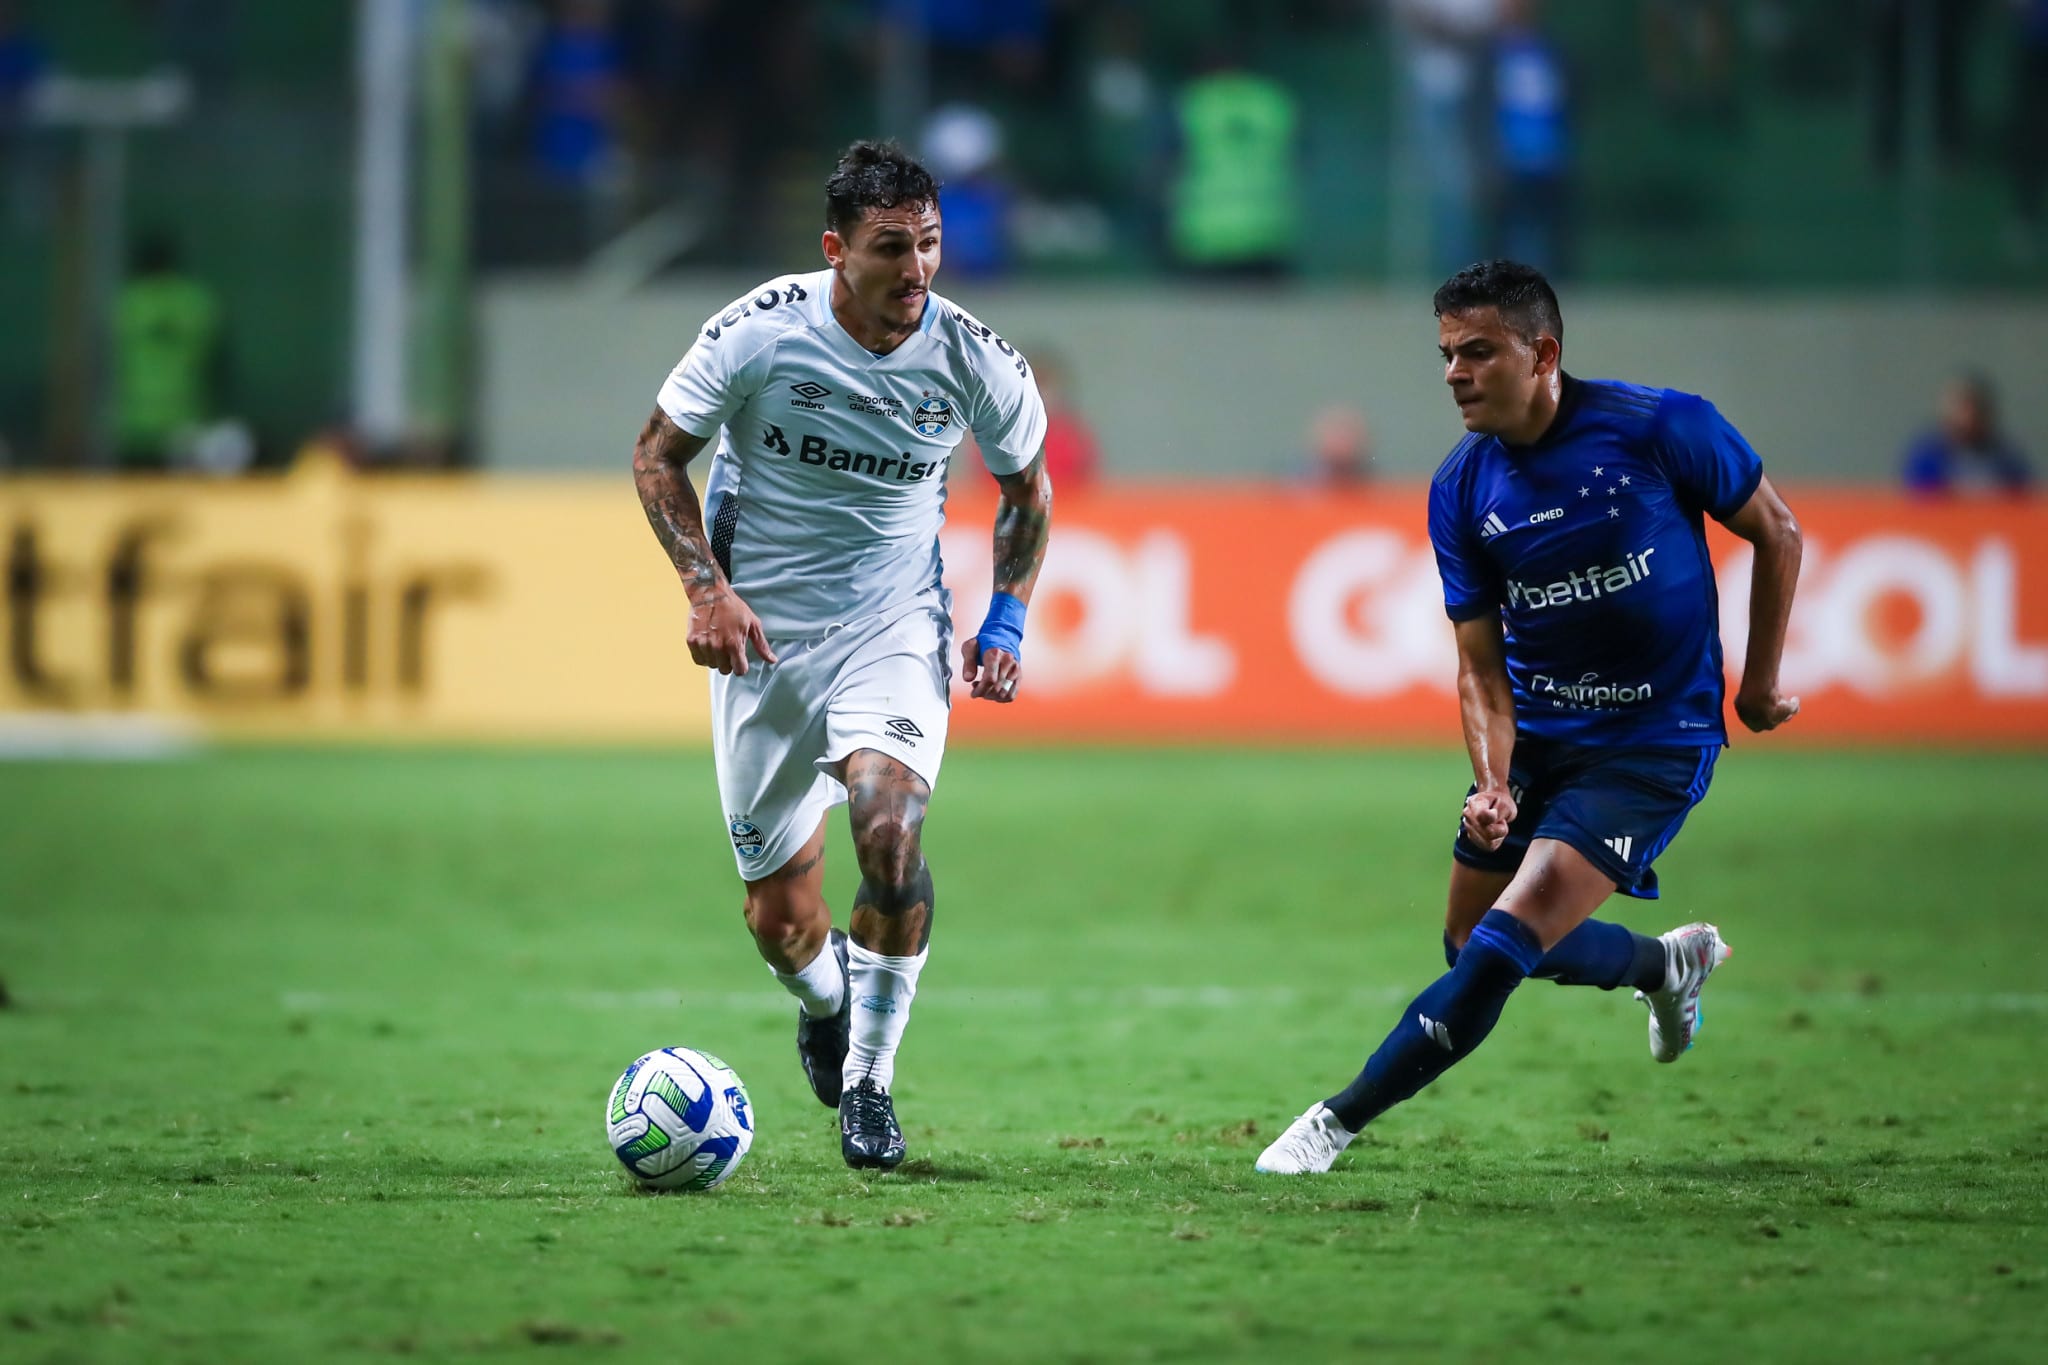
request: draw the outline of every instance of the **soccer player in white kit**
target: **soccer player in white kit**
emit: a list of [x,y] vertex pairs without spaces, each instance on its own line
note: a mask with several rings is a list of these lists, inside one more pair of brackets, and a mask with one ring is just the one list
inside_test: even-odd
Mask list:
[[[690,598],[689,651],[711,676],[715,767],[726,821],[745,891],[744,914],[760,953],[800,1005],[798,1052],[815,1094],[839,1112],[843,1157],[852,1168],[894,1168],[906,1153],[890,1094],[895,1057],[928,948],[935,895],[920,832],[943,755],[950,711],[950,607],[938,551],[949,455],[970,429],[999,486],[991,608],[980,630],[959,649],[970,697],[1006,704],[1017,696],[1025,612],[1049,536],[1052,490],[1044,468],[1045,413],[1027,362],[1008,342],[929,289],[942,253],[936,181],[895,143],[857,142],[846,151],[826,185],[825,271],[774,279],[710,319],[666,382],[634,452],[635,482],[649,519]],[[861,875],[846,933],[834,929],[822,889],[825,814],[846,801]],[[688,461],[716,440],[703,506],[686,476]]]

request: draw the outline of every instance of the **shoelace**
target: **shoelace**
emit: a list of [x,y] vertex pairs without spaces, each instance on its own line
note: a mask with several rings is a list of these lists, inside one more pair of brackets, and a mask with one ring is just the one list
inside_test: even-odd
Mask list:
[[864,1085],[847,1092],[845,1100],[851,1107],[850,1119],[852,1126],[858,1129],[873,1127],[886,1129],[892,1116],[888,1096],[885,1092]]

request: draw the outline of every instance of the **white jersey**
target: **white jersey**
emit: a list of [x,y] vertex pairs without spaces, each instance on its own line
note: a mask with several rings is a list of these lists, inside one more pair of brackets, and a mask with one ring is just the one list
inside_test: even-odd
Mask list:
[[771,639],[814,639],[839,624],[905,609],[941,582],[938,534],[943,521],[947,459],[970,428],[990,471],[1000,475],[1022,470],[1038,453],[1047,426],[1043,404],[1024,358],[1003,339],[936,293],[929,293],[921,329],[886,356],[871,354],[841,327],[830,308],[832,270],[773,280],[711,319],[659,392],[659,407],[685,432],[704,438],[723,428],[706,490],[706,515],[714,556]]

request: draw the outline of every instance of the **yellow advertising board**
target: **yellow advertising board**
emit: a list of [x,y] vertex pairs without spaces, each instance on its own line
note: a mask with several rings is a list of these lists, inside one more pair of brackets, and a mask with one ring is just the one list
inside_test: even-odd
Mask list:
[[[701,741],[708,737],[708,684],[686,654],[687,603],[622,471],[615,478],[353,477],[336,471],[257,481],[0,481],[0,554],[6,559],[0,721],[23,715],[123,715],[227,736]],[[1286,487],[1136,486],[1081,491],[1063,498],[1034,602],[1023,693],[1014,706],[970,702],[956,678],[953,734],[964,741],[1457,741],[1455,662],[1418,487],[1342,497]],[[1806,529],[1806,556],[1782,676],[1805,706],[1787,741],[2048,743],[2048,505],[2034,501],[1921,505],[1887,494],[1795,488],[1789,496]],[[992,502],[985,479],[957,490],[941,540],[960,633],[972,630],[987,603]],[[1713,531],[1729,668],[1739,668],[1749,593],[1748,547]],[[1629,683],[1590,676],[1561,683],[1580,690]]]
[[0,712],[135,713],[195,724],[207,733],[253,736],[688,740],[708,735],[708,688],[684,647],[688,605],[646,523],[629,479],[362,478],[326,468],[283,478],[224,482],[189,480],[0,480],[0,555],[5,559],[5,664],[0,669]]

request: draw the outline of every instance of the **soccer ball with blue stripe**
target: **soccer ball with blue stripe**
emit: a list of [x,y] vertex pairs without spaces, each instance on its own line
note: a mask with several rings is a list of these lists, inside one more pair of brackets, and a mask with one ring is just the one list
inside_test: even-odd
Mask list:
[[751,1110],[743,1082],[722,1060],[708,1053],[675,1046],[644,1055],[627,1068],[613,1088],[606,1114],[607,1141],[633,1179],[649,1189],[703,1191],[721,1185],[737,1168],[753,1141]]

